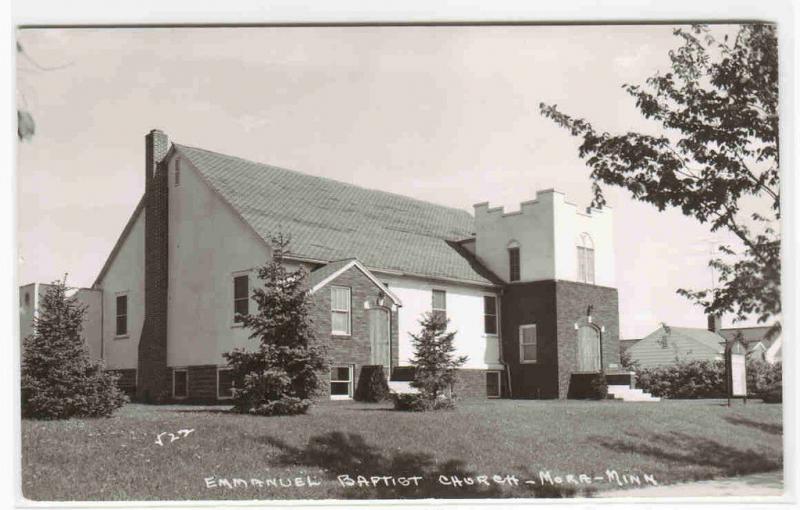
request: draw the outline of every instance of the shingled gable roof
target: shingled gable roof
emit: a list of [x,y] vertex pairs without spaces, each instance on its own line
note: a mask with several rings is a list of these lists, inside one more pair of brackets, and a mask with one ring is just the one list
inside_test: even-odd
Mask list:
[[500,284],[499,280],[493,280],[466,258],[453,246],[456,242],[473,236],[474,219],[468,212],[382,191],[372,190],[326,178],[319,177],[174,143],[176,150],[195,167],[209,184],[265,242],[279,232],[291,235],[288,258],[305,259],[325,263],[354,257],[371,270],[488,285]]
[[359,270],[369,279],[394,303],[399,306],[403,306],[401,300],[356,259],[352,258],[332,262],[316,269],[309,274],[308,281],[308,285],[311,293],[318,291],[338,276],[352,267],[356,267]]

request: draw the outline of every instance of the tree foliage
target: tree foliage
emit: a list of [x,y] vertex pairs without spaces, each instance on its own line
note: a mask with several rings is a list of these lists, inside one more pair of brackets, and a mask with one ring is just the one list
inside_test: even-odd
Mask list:
[[555,105],[540,104],[540,112],[581,139],[579,154],[591,169],[595,208],[605,205],[602,184],[627,189],[635,199],[651,204],[663,211],[667,206],[679,208],[683,213],[709,225],[712,232],[723,229],[735,234],[742,247],[721,246],[719,255],[708,263],[718,272],[718,288],[697,291],[680,289],[680,293],[703,307],[707,313],[733,313],[738,320],[754,315],[762,322],[780,313],[780,235],[770,226],[780,218],[778,106],[778,52],[774,24],[748,24],[741,26],[735,35],[715,35],[708,27],[700,25],[673,30],[681,43],[680,48],[669,52],[670,71],[649,77],[644,85],[623,85],[624,90],[633,97],[640,114],[662,127],[658,135],[635,132],[615,134],[599,131],[588,121],[565,114]]
[[234,408],[237,412],[260,415],[301,414],[306,412],[323,387],[321,372],[328,366],[323,347],[317,343],[309,315],[310,296],[306,288],[306,271],[301,267],[293,271],[288,271],[284,264],[284,257],[290,240],[280,234],[272,238],[273,256],[271,261],[257,269],[258,278],[263,282],[263,287],[253,289],[252,298],[257,304],[257,313],[240,316],[244,326],[251,331],[250,338],[259,340],[258,350],[250,353],[244,349],[236,349],[223,355],[232,369],[234,388]]
[[410,362],[415,368],[414,373],[414,379],[410,384],[419,390],[420,404],[427,408],[451,407],[453,400],[452,388],[455,382],[456,374],[456,369],[468,361],[466,356],[457,357],[454,342],[456,332],[448,332],[447,327],[449,320],[439,314],[427,313],[420,320],[421,330],[419,334],[411,334],[414,354]]
[[53,283],[42,297],[38,313],[33,322],[34,333],[23,340],[21,375],[21,407],[23,417],[43,419],[65,419],[73,417],[101,417],[110,415],[127,401],[127,397],[117,386],[117,376],[105,372],[103,362],[91,360],[86,344],[81,336],[82,324],[88,308],[73,297],[68,297],[65,281],[58,281]]

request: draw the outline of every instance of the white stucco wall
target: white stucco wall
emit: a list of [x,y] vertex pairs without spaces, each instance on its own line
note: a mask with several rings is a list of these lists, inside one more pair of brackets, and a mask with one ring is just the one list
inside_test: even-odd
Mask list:
[[389,285],[389,289],[398,296],[403,305],[398,311],[399,361],[401,365],[408,365],[413,352],[412,341],[409,333],[418,333],[420,329],[419,321],[423,314],[431,311],[433,289],[446,291],[446,299],[447,315],[450,320],[449,330],[456,330],[455,343],[458,355],[465,355],[469,357],[463,368],[487,368],[498,369],[503,368],[499,361],[499,314],[498,315],[498,335],[484,335],[484,296],[491,295],[497,298],[498,313],[502,313],[499,296],[493,291],[474,287],[440,283],[419,279],[387,275],[375,274],[383,282]]
[[508,246],[513,242],[519,243],[520,251],[520,282],[554,279],[576,281],[578,276],[577,243],[580,234],[585,232],[591,236],[595,249],[595,281],[596,285],[614,286],[613,214],[610,208],[585,212],[566,200],[565,194],[552,190],[538,191],[535,199],[521,204],[519,211],[507,213],[501,208],[490,208],[487,203],[475,204],[474,209],[476,230],[475,253],[479,261],[505,280],[509,278]]
[[[145,253],[144,249],[145,213],[143,208],[133,226],[124,240],[102,279],[98,283],[102,291],[103,312],[102,317],[102,330],[104,358],[108,369],[136,369],[138,361],[138,346],[144,318],[144,273]],[[127,293],[128,335],[116,337],[116,296]]]
[[[169,366],[225,364],[222,354],[238,347],[257,348],[257,341],[248,339],[249,330],[233,324],[233,276],[250,269],[250,290],[259,283],[254,268],[263,264],[270,256],[269,248],[205,182],[187,159],[181,157],[180,186],[175,186],[176,153],[169,161],[169,204],[170,212],[168,345],[167,358]],[[250,311],[257,309],[255,303],[251,300]]]
[[578,275],[578,265],[577,248],[580,235],[584,233],[589,235],[594,246],[595,285],[615,287],[614,243],[613,234],[613,210],[605,206],[602,210],[592,209],[588,212],[567,201],[565,196],[560,193],[555,193],[553,202],[554,206],[554,223],[555,271],[556,279],[572,281],[577,281]]

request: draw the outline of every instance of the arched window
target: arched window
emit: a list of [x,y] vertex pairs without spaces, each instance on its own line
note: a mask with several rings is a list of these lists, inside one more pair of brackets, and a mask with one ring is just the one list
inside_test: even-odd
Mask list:
[[595,284],[594,244],[590,236],[586,233],[582,233],[578,239],[577,251],[578,269],[578,281],[586,283]]
[[520,263],[520,250],[519,243],[515,241],[511,241],[508,246],[509,264],[509,282],[520,281],[520,274],[521,270]]

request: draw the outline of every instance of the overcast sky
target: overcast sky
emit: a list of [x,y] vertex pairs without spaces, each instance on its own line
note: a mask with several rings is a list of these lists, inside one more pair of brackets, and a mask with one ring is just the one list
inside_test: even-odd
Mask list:
[[[144,134],[160,127],[177,142],[472,211],[472,204],[485,201],[514,211],[538,189],[557,188],[582,208],[591,201],[589,171],[577,155],[578,140],[537,113],[539,102],[556,103],[563,111],[592,120],[602,131],[655,130],[638,115],[632,99],[621,88],[622,83],[639,83],[668,65],[667,51],[679,45],[670,26],[488,26],[480,27],[329,27],[22,30],[17,37],[37,65],[23,58],[17,66],[20,103],[33,113],[37,130],[33,139],[20,145],[18,156],[19,283],[51,281],[69,272],[69,284],[90,287],[143,192]],[[614,210],[617,286],[619,290],[621,337],[638,339],[664,322],[672,325],[706,327],[703,311],[675,293],[677,287],[708,288],[712,276],[707,264],[711,239],[729,240],[673,209],[660,213],[650,205],[633,202],[624,191],[607,189],[607,199]]]

